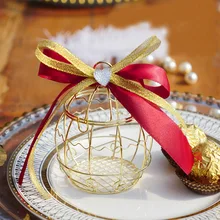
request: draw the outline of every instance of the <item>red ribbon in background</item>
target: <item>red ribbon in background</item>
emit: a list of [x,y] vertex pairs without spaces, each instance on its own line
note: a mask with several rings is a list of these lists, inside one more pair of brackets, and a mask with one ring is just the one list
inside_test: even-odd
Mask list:
[[[110,82],[107,86],[111,91],[112,93],[144,129],[148,132],[175,161],[186,174],[190,173],[194,161],[191,149],[186,137],[176,123],[171,119],[157,106],[141,97]],[[157,66],[148,64],[131,64],[118,72],[117,74],[126,79],[135,81],[141,84],[145,88],[164,98],[168,97],[170,93],[169,83],[165,71],[161,68]],[[45,117],[42,121],[36,133],[32,142],[21,172],[19,178],[19,183],[21,186],[30,154],[33,147],[46,122],[53,111],[60,97],[85,78],[53,69],[41,63],[39,70],[39,76],[43,78],[62,83],[69,83],[69,85],[65,87],[55,99]],[[65,63],[69,63],[67,60],[57,53],[49,49],[45,49],[44,54],[51,58]],[[161,85],[157,87],[148,86],[144,84],[144,80],[150,80],[158,83]]]

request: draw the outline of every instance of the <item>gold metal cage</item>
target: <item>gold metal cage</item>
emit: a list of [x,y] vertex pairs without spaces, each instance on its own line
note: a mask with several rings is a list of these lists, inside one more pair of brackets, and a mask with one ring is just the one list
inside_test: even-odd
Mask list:
[[[64,109],[57,122],[55,130],[55,141],[57,152],[57,158],[61,168],[65,173],[73,184],[80,189],[90,193],[103,194],[107,194],[118,193],[127,190],[137,183],[142,176],[145,169],[150,163],[151,159],[151,155],[152,139],[123,107],[107,88],[97,86],[97,87],[82,91],[68,100],[63,107]],[[76,105],[79,106],[76,112]]]

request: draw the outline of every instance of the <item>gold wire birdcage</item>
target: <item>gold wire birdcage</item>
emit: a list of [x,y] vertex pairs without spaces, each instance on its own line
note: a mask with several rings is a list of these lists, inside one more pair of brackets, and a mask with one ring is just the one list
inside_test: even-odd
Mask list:
[[[61,168],[75,186],[82,190],[90,193],[103,194],[107,194],[118,193],[127,190],[137,183],[142,176],[145,169],[150,163],[151,159],[152,138],[143,129],[131,116],[111,93],[109,89],[105,87],[97,86],[94,88],[85,90],[70,98],[62,108],[64,109],[57,122],[55,130],[55,142],[57,150],[57,157]],[[76,105],[81,106],[76,109]]]

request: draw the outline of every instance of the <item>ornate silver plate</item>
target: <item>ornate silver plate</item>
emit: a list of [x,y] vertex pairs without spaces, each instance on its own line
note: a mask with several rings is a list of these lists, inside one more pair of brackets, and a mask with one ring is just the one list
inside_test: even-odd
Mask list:
[[[177,178],[173,169],[168,163],[160,151],[160,146],[156,143],[154,143],[152,154],[153,161],[137,185],[129,191],[115,195],[103,196],[97,195],[93,195],[80,191],[72,186],[65,176],[60,170],[56,158],[56,152],[54,151],[52,142],[53,136],[53,124],[46,131],[38,145],[35,157],[35,169],[38,177],[42,185],[53,197],[48,200],[44,200],[37,191],[30,180],[28,173],[26,171],[24,184],[21,188],[17,183],[18,176],[32,138],[31,134],[38,124],[38,122],[45,114],[47,107],[38,109],[33,112],[29,113],[13,122],[2,130],[0,134],[0,140],[9,155],[11,154],[10,159],[5,166],[0,168],[0,184],[4,190],[2,190],[0,198],[0,205],[2,209],[2,219],[18,219],[31,216],[31,219],[40,218],[65,219],[174,219],[178,218],[187,219],[220,219],[220,195],[206,196],[201,196],[193,193],[184,187],[180,180]],[[220,120],[215,118],[198,113],[199,110],[214,113],[217,118],[218,103],[214,102],[210,106],[203,101],[195,102],[194,97],[186,101],[186,96],[181,97],[174,95],[172,100],[172,104],[189,111],[180,110],[181,114],[188,123],[194,123],[203,129],[208,135],[220,142]],[[127,132],[131,132],[133,127],[127,127]]]

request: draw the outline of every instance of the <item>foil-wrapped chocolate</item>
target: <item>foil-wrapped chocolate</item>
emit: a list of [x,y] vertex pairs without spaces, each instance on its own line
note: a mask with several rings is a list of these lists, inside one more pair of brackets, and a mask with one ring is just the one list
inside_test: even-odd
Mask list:
[[206,143],[207,139],[207,137],[205,133],[197,126],[193,124],[188,124],[186,128],[182,128],[182,131],[185,135],[186,136],[189,143],[191,147],[192,148],[193,148],[201,144]]
[[220,146],[216,142],[209,139],[205,142],[206,143],[200,144],[192,149],[194,157],[194,163],[190,176],[192,179],[198,182],[206,184],[220,184]]
[[[181,129],[185,136],[186,136],[189,143],[192,149],[201,144],[205,143],[207,141],[207,137],[205,133],[197,126],[193,124],[187,124],[186,127],[182,127]],[[171,165],[176,168],[180,168],[179,167],[173,159],[169,155],[165,150],[161,149],[164,155],[168,160]]]

